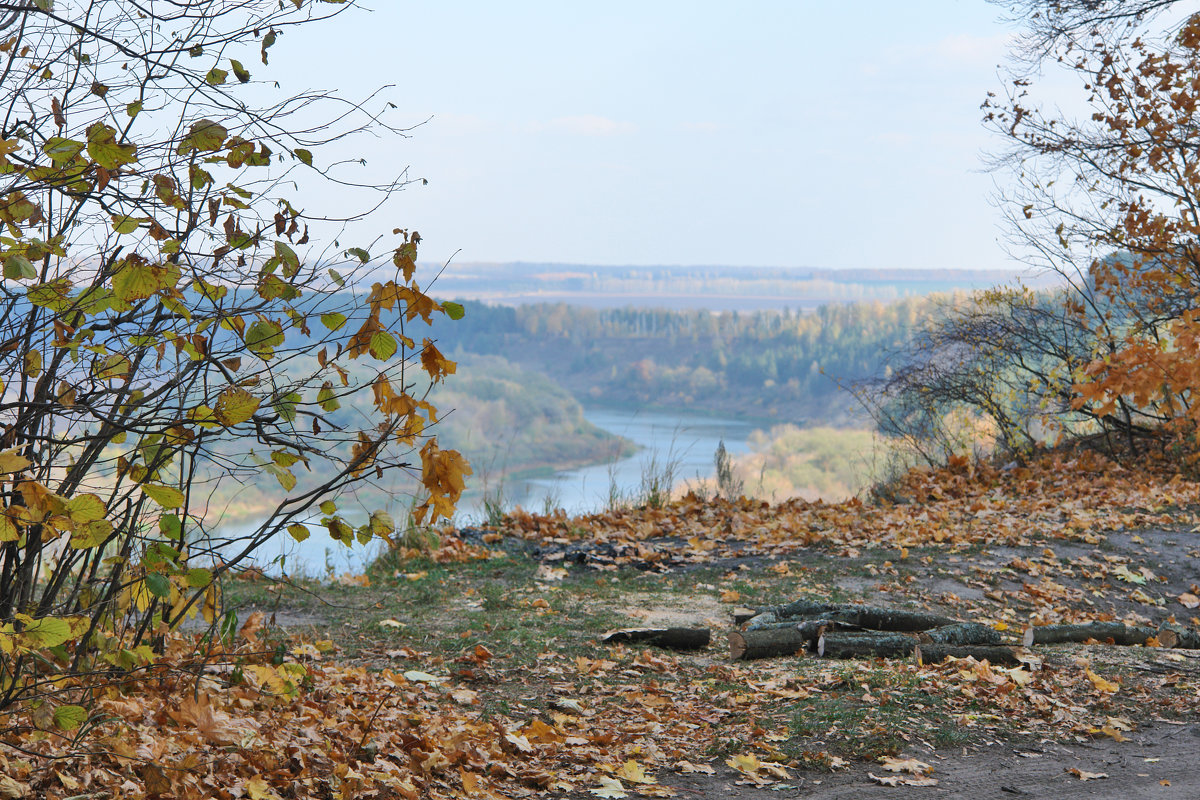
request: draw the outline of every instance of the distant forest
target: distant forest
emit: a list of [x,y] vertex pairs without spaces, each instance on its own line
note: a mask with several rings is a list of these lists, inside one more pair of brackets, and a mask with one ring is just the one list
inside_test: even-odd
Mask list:
[[519,305],[542,302],[597,308],[655,308],[740,311],[779,310],[811,310],[830,303],[888,301],[934,293],[949,293],[982,289],[1020,279],[1037,288],[1047,282],[1047,276],[1020,276],[1014,272],[994,270],[831,270],[808,268],[637,266],[622,267],[567,264],[509,263],[504,264],[456,263],[440,272],[429,288],[439,298],[468,297],[492,304]]
[[439,324],[435,330],[441,349],[452,357],[470,354],[498,355],[524,368],[550,376],[582,402],[621,406],[657,407],[755,420],[800,423],[846,424],[855,414],[855,404],[836,382],[868,377],[885,368],[885,361],[946,298],[914,297],[887,304],[877,302],[823,306],[811,312],[756,312],[752,313],[637,309],[590,309],[558,303],[509,307],[465,301],[465,319]]

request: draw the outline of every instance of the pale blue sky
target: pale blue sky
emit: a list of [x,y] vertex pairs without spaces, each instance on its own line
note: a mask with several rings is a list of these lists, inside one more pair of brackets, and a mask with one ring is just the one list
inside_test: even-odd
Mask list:
[[378,228],[415,227],[424,235],[423,260],[496,261],[548,261],[599,264],[707,264],[849,268],[1016,268],[999,246],[1001,213],[989,202],[994,178],[983,172],[982,151],[1001,146],[980,124],[979,104],[1002,83],[996,72],[1012,29],[1000,21],[1000,10],[980,0],[837,2],[750,0],[743,2],[430,2],[417,4],[378,0],[375,12],[354,11],[315,30],[282,36],[272,55],[270,74],[287,88],[334,87],[351,96],[378,84],[395,82],[393,122],[414,124],[429,119],[406,140],[375,143],[367,153],[368,169],[392,172],[407,166],[430,185],[409,188],[378,221]]

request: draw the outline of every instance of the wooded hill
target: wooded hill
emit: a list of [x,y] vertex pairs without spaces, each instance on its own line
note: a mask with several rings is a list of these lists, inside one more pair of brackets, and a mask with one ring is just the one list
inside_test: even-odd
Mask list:
[[553,303],[508,307],[466,301],[464,319],[434,327],[440,349],[455,358],[470,353],[500,355],[526,369],[548,375],[582,401],[621,406],[662,407],[767,421],[844,423],[857,410],[852,399],[837,383],[868,377],[884,370],[887,354],[901,347],[915,328],[948,298],[917,297],[886,304],[878,302],[823,306],[810,313],[789,312],[721,313],[643,309],[592,309]]

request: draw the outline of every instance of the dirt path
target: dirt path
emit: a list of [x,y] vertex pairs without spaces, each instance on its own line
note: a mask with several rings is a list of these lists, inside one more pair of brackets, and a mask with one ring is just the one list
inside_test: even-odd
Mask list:
[[[741,775],[721,765],[716,776],[665,774],[661,781],[675,789],[678,797],[699,800],[813,798],[817,800],[870,800],[874,798],[913,800],[920,798],[969,798],[973,800],[1019,800],[1023,798],[1054,798],[1060,800],[1079,798],[1154,798],[1158,800],[1194,800],[1200,796],[1200,724],[1184,725],[1160,723],[1131,735],[1128,742],[1118,743],[1108,739],[1082,744],[1046,743],[1016,747],[1009,744],[996,744],[964,753],[904,753],[932,765],[936,786],[883,786],[869,775],[892,776],[878,765],[855,763],[835,773],[797,772],[788,784],[759,787],[739,782]],[[1071,773],[1071,769],[1105,776],[1085,780]],[[595,797],[584,792],[565,795],[573,800]]]

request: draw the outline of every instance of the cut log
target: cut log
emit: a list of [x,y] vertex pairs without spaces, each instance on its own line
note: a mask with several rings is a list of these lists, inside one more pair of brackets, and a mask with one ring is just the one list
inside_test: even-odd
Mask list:
[[1124,646],[1143,645],[1149,639],[1156,636],[1158,630],[1145,626],[1134,626],[1116,622],[1091,622],[1091,623],[1033,626],[1026,629],[1023,639],[1024,646],[1028,647],[1034,644],[1073,643],[1082,643],[1090,640]]
[[948,625],[959,624],[958,620],[926,612],[892,608],[876,607],[854,604],[831,604],[806,601],[797,601],[790,604],[765,609],[747,623],[747,630],[758,630],[785,621],[817,618],[840,622],[864,629],[904,632],[919,631]]
[[844,623],[865,629],[895,632],[910,632],[923,631],[939,627],[960,624],[957,620],[925,612],[879,607],[849,605],[836,608],[825,613],[823,617],[830,620]]
[[1168,624],[1159,628],[1156,636],[1161,646],[1170,648],[1193,649],[1200,649],[1200,632],[1174,624]]
[[745,660],[798,654],[807,649],[813,638],[800,630],[794,625],[790,627],[761,630],[731,631],[728,635],[731,660]]
[[831,632],[823,633],[818,640],[817,649],[818,655],[829,658],[859,658],[870,657],[891,658],[906,657],[913,654],[918,643],[917,637],[905,633],[874,631],[860,632]]
[[960,658],[972,657],[978,661],[987,661],[991,664],[1013,666],[1022,663],[1015,648],[1004,646],[989,646],[977,645],[959,646],[937,643],[920,643],[914,651],[918,663],[930,664],[940,662],[949,657]]
[[998,645],[1003,641],[1000,633],[991,627],[980,623],[970,622],[952,624],[931,629],[921,634],[920,638],[922,643],[939,644],[954,646],[969,646]]
[[708,646],[711,637],[709,629],[673,628],[646,628],[642,629],[626,629],[613,631],[604,635],[601,640],[606,643],[633,642],[641,642],[664,648],[678,650],[691,650],[702,649]]
[[753,609],[739,607],[733,609],[732,614],[735,625],[741,625],[749,621],[760,613]]

